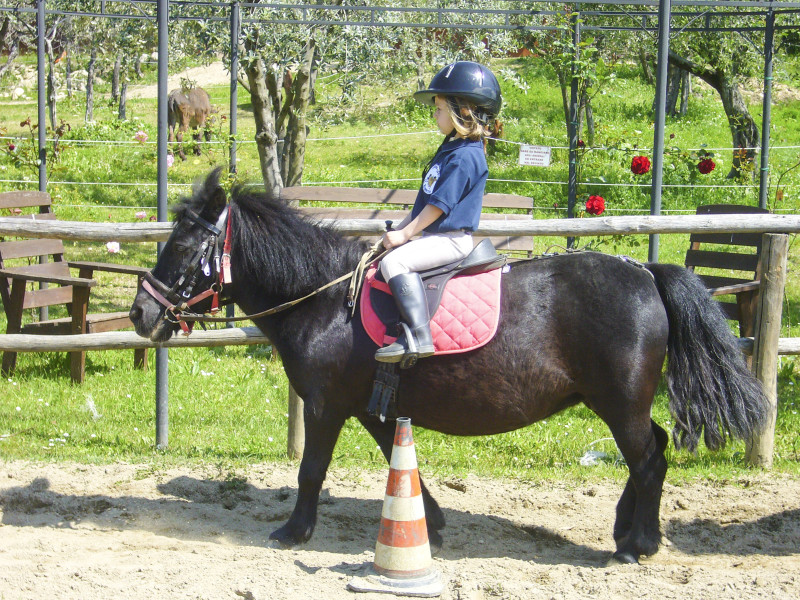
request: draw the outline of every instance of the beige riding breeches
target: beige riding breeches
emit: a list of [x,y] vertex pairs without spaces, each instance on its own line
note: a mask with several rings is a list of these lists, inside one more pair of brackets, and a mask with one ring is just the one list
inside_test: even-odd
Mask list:
[[381,260],[381,272],[387,282],[397,275],[405,273],[422,271],[460,260],[467,256],[473,250],[473,241],[471,233],[462,231],[433,234],[425,234],[420,238],[410,241],[405,244],[394,249]]

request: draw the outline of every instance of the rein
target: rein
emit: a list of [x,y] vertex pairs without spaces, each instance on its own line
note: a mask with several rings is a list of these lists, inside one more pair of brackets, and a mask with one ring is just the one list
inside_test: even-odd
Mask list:
[[[363,281],[363,275],[368,265],[384,256],[389,251],[381,251],[382,241],[378,240],[361,258],[355,269],[303,296],[257,313],[234,317],[219,317],[187,311],[190,307],[211,296],[212,305],[208,312],[214,315],[220,310],[219,298],[225,285],[233,282],[230,271],[231,229],[231,213],[228,205],[221,214],[217,224],[213,225],[190,211],[186,215],[209,231],[209,237],[195,253],[190,262],[190,267],[170,289],[149,272],[145,276],[141,286],[166,309],[164,319],[170,322],[179,324],[184,334],[189,335],[195,322],[228,323],[255,319],[275,314],[286,310],[349,278],[350,282],[347,296],[351,317],[355,314],[355,306]],[[208,277],[212,263],[217,281],[207,290],[192,297],[191,293],[201,271]],[[223,227],[224,220],[226,232],[221,260],[217,253],[217,239]]]

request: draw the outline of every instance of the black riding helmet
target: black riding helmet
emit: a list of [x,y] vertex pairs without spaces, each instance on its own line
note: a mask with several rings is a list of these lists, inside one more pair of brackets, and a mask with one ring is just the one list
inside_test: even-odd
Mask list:
[[502,98],[499,84],[495,76],[486,66],[470,61],[458,61],[445,67],[434,76],[427,89],[416,92],[413,97],[424,104],[435,105],[435,99],[437,95],[462,97],[469,100],[486,113],[485,124],[498,115],[502,104]]

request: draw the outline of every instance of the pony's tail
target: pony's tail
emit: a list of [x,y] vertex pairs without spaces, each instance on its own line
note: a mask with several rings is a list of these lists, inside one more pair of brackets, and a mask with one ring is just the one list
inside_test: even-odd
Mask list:
[[768,402],[760,383],[752,374],[718,303],[711,299],[701,279],[685,268],[674,265],[649,263],[646,268],[653,274],[657,288],[667,311],[669,325],[667,371],[666,376],[670,399],[669,407],[676,424],[673,430],[673,439],[677,448],[685,447],[694,453],[702,431],[706,447],[714,450],[724,447],[728,437],[746,439],[763,428],[766,420]]

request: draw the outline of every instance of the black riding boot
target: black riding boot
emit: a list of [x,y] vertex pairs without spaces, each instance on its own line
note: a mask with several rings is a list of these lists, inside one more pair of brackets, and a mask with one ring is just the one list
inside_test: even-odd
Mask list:
[[430,328],[430,317],[422,281],[418,273],[412,272],[393,277],[388,283],[398,307],[405,336],[401,335],[393,344],[379,349],[374,356],[377,361],[391,363],[402,362],[401,367],[406,368],[412,366],[417,359],[433,355],[434,351]]

